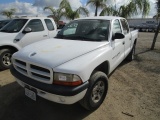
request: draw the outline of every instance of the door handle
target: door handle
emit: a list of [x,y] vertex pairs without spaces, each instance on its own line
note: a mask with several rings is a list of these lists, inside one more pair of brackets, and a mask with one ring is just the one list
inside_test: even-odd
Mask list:
[[122,44],[124,45],[125,43],[123,40]]
[[49,35],[43,35],[43,37],[47,37]]
[[15,43],[16,42],[20,41],[20,39],[14,39]]

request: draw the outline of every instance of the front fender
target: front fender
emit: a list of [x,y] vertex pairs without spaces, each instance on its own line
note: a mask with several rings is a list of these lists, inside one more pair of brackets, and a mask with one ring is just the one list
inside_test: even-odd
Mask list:
[[111,52],[111,47],[106,47],[109,45],[105,46],[104,47],[99,49],[86,54],[74,59],[59,66],[55,68],[53,68],[53,71],[56,72],[72,74],[76,74],[77,75],[81,78],[83,82],[88,81],[91,75],[95,68],[105,61],[108,61],[110,64],[111,58],[110,56]]
[[0,43],[0,48],[11,47],[16,49],[19,50],[22,48],[16,44],[11,43],[7,42],[9,43],[5,42],[7,43]]

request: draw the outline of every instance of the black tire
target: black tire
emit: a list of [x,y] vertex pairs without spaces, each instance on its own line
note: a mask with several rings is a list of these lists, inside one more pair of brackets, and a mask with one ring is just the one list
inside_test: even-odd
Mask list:
[[95,110],[101,105],[105,98],[108,90],[108,79],[106,75],[102,72],[95,72],[91,77],[89,83],[90,81],[89,86],[89,87],[87,91],[85,96],[84,97],[80,102],[81,106],[83,106],[85,109],[90,110]]
[[0,52],[0,69],[3,70],[10,68],[11,64],[11,57],[13,53],[14,52],[9,49],[1,49]]
[[136,44],[134,44],[132,49],[129,54],[126,58],[129,62],[130,61],[134,60],[135,56],[135,48]]

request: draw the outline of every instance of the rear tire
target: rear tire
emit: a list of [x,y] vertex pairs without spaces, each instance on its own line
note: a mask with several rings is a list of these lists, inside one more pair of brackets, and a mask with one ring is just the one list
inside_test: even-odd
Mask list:
[[0,69],[3,70],[10,68],[11,64],[11,58],[13,53],[14,52],[9,49],[3,49],[1,50],[0,51]]
[[90,81],[89,86],[89,87],[86,94],[82,100],[80,101],[81,107],[82,105],[85,109],[90,110],[95,110],[101,105],[105,98],[108,90],[108,79],[106,75],[102,72],[95,72],[91,77],[89,83]]

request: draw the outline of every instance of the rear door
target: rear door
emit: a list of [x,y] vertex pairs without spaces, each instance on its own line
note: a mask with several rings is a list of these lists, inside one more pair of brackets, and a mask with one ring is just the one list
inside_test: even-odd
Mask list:
[[46,19],[44,20],[48,30],[48,34],[50,38],[52,38],[56,36],[57,32],[56,28],[54,27],[56,26],[50,19]]
[[125,19],[121,19],[121,23],[124,36],[125,34],[125,40],[124,38],[125,46],[124,44],[125,48],[125,55],[126,57],[129,53],[131,49],[131,45],[132,39],[129,28],[127,21]]
[[[113,69],[111,71],[117,67],[122,61],[124,58],[124,48],[125,50],[124,43],[124,39],[115,39],[110,43],[112,43],[112,47],[113,51],[111,57],[112,55],[112,65],[110,65],[114,67],[110,69]],[[112,34],[118,33],[122,33],[121,24],[120,26],[120,21],[117,19],[113,21],[112,26]]]
[[48,30],[45,29],[43,24],[41,20],[42,19],[33,19],[28,22],[28,23],[25,27],[25,28],[28,27],[32,29],[32,32],[28,33],[21,33],[18,35],[20,39],[20,41],[22,45],[22,47],[23,47],[32,43],[42,40],[50,38],[48,36]]

